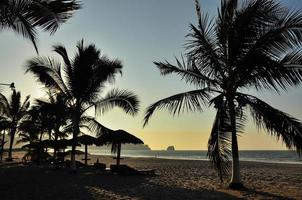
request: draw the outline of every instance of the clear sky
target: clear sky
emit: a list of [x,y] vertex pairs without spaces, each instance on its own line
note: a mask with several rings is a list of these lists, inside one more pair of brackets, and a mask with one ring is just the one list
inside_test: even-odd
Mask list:
[[[123,63],[123,76],[118,78],[114,86],[121,89],[129,89],[136,93],[141,101],[141,111],[135,118],[122,113],[119,109],[115,109],[101,117],[99,121],[110,128],[115,129],[124,129],[138,136],[153,149],[164,149],[170,145],[174,145],[176,149],[189,150],[207,149],[207,142],[215,114],[211,109],[207,108],[201,113],[185,113],[180,116],[173,117],[166,111],[155,113],[148,126],[143,129],[142,124],[144,111],[148,105],[162,98],[190,89],[190,87],[183,82],[176,76],[162,77],[152,62],[166,60],[174,62],[174,56],[179,56],[184,50],[185,36],[189,31],[188,24],[196,22],[194,0],[82,0],[83,8],[77,12],[75,16],[64,25],[52,36],[46,33],[39,34],[39,45],[40,55],[51,56],[56,56],[51,50],[51,45],[61,43],[65,45],[70,55],[75,51],[76,42],[84,37],[85,43],[94,43],[105,54],[112,58],[119,58]],[[33,47],[29,41],[9,31],[0,31],[0,78],[1,82],[15,82],[17,89],[24,95],[30,94],[33,98],[42,96],[41,86],[36,83],[30,74],[24,75],[24,62],[36,55]],[[275,107],[289,113],[297,118],[302,120],[302,87],[291,89],[280,96],[276,94],[267,92],[258,94],[258,96]],[[284,149],[281,143],[262,131],[258,131],[250,119],[245,132],[239,139],[239,149]],[[207,12],[215,17],[220,0],[200,0],[202,10]],[[291,8],[302,9],[302,0],[280,0],[281,3]],[[8,88],[1,88],[4,93],[8,92]]]

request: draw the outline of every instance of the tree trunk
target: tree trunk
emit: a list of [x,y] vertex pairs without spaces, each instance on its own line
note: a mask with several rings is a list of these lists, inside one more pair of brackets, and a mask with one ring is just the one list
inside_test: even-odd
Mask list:
[[73,144],[72,146],[71,159],[71,169],[72,171],[76,171],[76,167],[75,156],[76,145]]
[[77,138],[80,131],[79,129],[79,125],[80,117],[76,115],[81,112],[80,111],[75,113],[74,112],[73,121],[73,139],[71,155],[71,169],[72,171],[76,171],[76,167],[75,156],[76,152]]
[[117,159],[117,165],[116,163],[117,167],[120,165],[121,149],[121,143],[119,143],[118,146],[117,152],[117,156],[116,161]]
[[10,142],[8,156],[7,160],[10,161],[12,160],[12,151],[14,140],[16,129],[17,128],[13,127],[10,132]]
[[[57,149],[58,149],[57,142],[58,141],[58,137],[56,133],[54,140],[55,141],[55,145],[54,145],[54,153],[53,154],[53,158],[56,159],[57,156]],[[57,133],[57,132],[56,132]]]
[[39,142],[38,150],[37,161],[37,165],[40,165],[41,157],[41,149],[42,151],[41,145],[43,134],[43,130],[40,135]]
[[85,145],[85,156],[84,161],[85,159],[85,165],[87,165],[88,155],[87,156],[88,152],[87,146],[89,145]]
[[243,188],[243,184],[241,183],[240,172],[239,158],[238,145],[237,137],[236,122],[236,114],[234,102],[234,101],[233,97],[232,99],[228,101],[229,105],[229,109],[231,121],[232,135],[232,175],[229,187],[235,189],[239,189]]
[[3,129],[3,133],[1,147],[0,161],[4,160],[3,159],[4,148],[5,140],[5,132]]

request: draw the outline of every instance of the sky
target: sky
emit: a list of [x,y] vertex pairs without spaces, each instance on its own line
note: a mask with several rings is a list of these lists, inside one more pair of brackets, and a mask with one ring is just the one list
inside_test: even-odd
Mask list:
[[[174,64],[174,56],[178,57],[185,52],[184,45],[186,41],[185,35],[189,33],[189,23],[196,24],[196,20],[194,0],[82,0],[83,8],[76,12],[74,16],[53,35],[47,33],[39,32],[38,42],[39,54],[43,56],[49,56],[58,58],[51,50],[52,45],[60,43],[66,46],[67,50],[71,56],[75,51],[76,42],[83,39],[86,44],[91,43],[95,44],[103,54],[111,58],[119,58],[123,64],[123,75],[118,77],[114,85],[108,85],[107,90],[111,88],[127,89],[136,93],[141,101],[140,112],[134,117],[124,114],[120,109],[115,109],[97,118],[102,124],[112,129],[124,129],[140,138],[153,149],[164,149],[173,144],[177,150],[205,150],[215,114],[213,109],[206,107],[203,112],[193,113],[184,113],[179,116],[172,116],[166,111],[156,112],[146,127],[142,128],[144,112],[147,106],[161,99],[193,88],[187,85],[176,76],[168,76],[162,77],[152,62],[168,60]],[[25,74],[24,63],[37,55],[32,45],[28,40],[8,30],[1,30],[0,35],[0,82],[5,83],[15,82],[16,89],[21,91],[22,96],[31,95],[32,99],[43,96],[43,86],[38,84],[31,74]],[[282,110],[301,120],[302,116],[302,87],[290,89],[280,95],[272,92],[256,93],[250,90],[250,93],[256,95],[274,107]],[[274,150],[285,149],[284,145],[263,131],[256,128],[250,118],[244,133],[239,136],[239,149],[244,150]],[[221,0],[200,0],[202,10],[215,18]],[[291,8],[302,9],[302,0],[279,0],[284,5]],[[0,88],[4,94],[9,94],[9,88],[4,87]],[[99,95],[105,95],[105,92]]]

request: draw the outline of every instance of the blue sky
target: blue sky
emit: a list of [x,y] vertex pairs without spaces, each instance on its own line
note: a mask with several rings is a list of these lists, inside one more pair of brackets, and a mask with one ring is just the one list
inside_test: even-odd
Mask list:
[[[65,24],[52,36],[47,33],[39,34],[38,46],[40,51],[40,55],[55,56],[51,49],[52,44],[63,43],[71,56],[75,50],[76,42],[84,38],[85,43],[94,43],[105,54],[112,58],[119,58],[124,63],[123,76],[118,78],[113,87],[132,90],[138,95],[141,101],[141,112],[135,117],[128,116],[117,109],[100,117],[100,122],[114,129],[122,128],[129,131],[141,138],[154,149],[163,149],[170,145],[175,145],[177,149],[205,149],[215,112],[206,108],[203,113],[190,113],[180,116],[172,117],[165,111],[156,113],[146,128],[142,129],[143,112],[148,105],[164,97],[184,91],[191,88],[175,76],[162,78],[152,62],[167,60],[173,62],[175,56],[180,56],[184,52],[185,36],[189,31],[189,23],[196,23],[194,0],[83,0],[83,9],[79,10],[72,19]],[[0,67],[1,71],[0,76],[1,82],[15,82],[17,88],[25,95],[29,94],[33,97],[41,97],[41,86],[36,83],[30,74],[24,75],[24,62],[36,55],[33,47],[29,41],[9,31],[3,30],[0,34]],[[301,106],[302,94],[302,87],[288,90],[280,96],[276,94],[263,92],[257,95],[275,107],[287,112],[302,120],[302,110]],[[245,132],[239,140],[241,149],[283,149],[282,145],[262,132],[258,132],[250,121]],[[201,8],[212,16],[216,15],[219,0],[200,0]],[[282,0],[282,4],[292,8],[302,9],[302,0]],[[8,88],[1,88],[4,93],[8,92]]]

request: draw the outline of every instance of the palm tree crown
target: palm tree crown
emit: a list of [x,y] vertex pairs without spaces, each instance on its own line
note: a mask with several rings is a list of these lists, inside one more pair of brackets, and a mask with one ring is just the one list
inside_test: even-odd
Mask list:
[[176,65],[165,62],[155,62],[162,75],[178,74],[185,82],[195,86],[196,90],[178,94],[161,100],[149,106],[146,111],[144,122],[145,127],[155,110],[168,109],[173,115],[185,110],[194,111],[201,111],[203,106],[207,104],[212,105],[217,111],[210,137],[208,143],[208,155],[218,170],[221,180],[229,171],[229,158],[232,157],[232,184],[240,184],[237,136],[238,132],[243,131],[248,110],[250,112],[257,126],[266,130],[270,134],[283,141],[289,149],[296,149],[298,153],[302,153],[302,125],[300,121],[281,111],[272,107],[263,101],[252,95],[242,92],[249,89],[264,90],[273,90],[279,93],[291,86],[298,86],[302,80],[302,14],[297,11],[291,11],[272,0],[254,0],[240,3],[236,0],[222,0],[217,19],[211,21],[207,15],[202,15],[198,1],[196,0],[196,8],[198,19],[197,26],[190,24],[191,32],[186,36],[190,39],[186,45],[187,52],[186,59],[176,59]]
[[30,96],[26,96],[25,100],[24,100],[22,104],[21,100],[21,96],[20,92],[16,92],[14,89],[13,92],[9,99],[8,99],[3,95],[0,92],[0,107],[3,120],[2,121],[4,120],[6,125],[9,130],[10,138],[9,155],[9,159],[13,158],[12,157],[12,149],[15,135],[18,130],[20,124],[26,115],[30,106]]
[[138,112],[138,106],[139,102],[136,96],[131,92],[124,90],[113,89],[100,98],[100,94],[108,81],[113,82],[117,73],[121,73],[122,65],[119,60],[111,60],[105,56],[101,56],[101,52],[92,44],[85,47],[82,39],[77,46],[77,51],[73,59],[70,59],[64,46],[60,45],[55,45],[53,50],[62,57],[63,63],[56,62],[54,59],[42,57],[39,57],[29,60],[26,65],[26,71],[34,74],[40,82],[46,85],[51,90],[64,96],[68,108],[71,116],[71,123],[68,128],[72,131],[74,140],[73,151],[75,154],[75,149],[77,137],[80,133],[80,127],[96,126],[97,121],[93,118],[87,115],[87,110],[94,108],[97,114],[101,114],[116,106],[120,107],[127,113],[133,115]]
[[48,31],[52,34],[58,29],[60,25],[68,20],[72,16],[72,12],[80,8],[79,2],[76,0],[1,0],[0,5],[0,29],[11,29],[17,33],[23,35],[23,37],[30,39],[38,53],[36,37],[37,28]]

